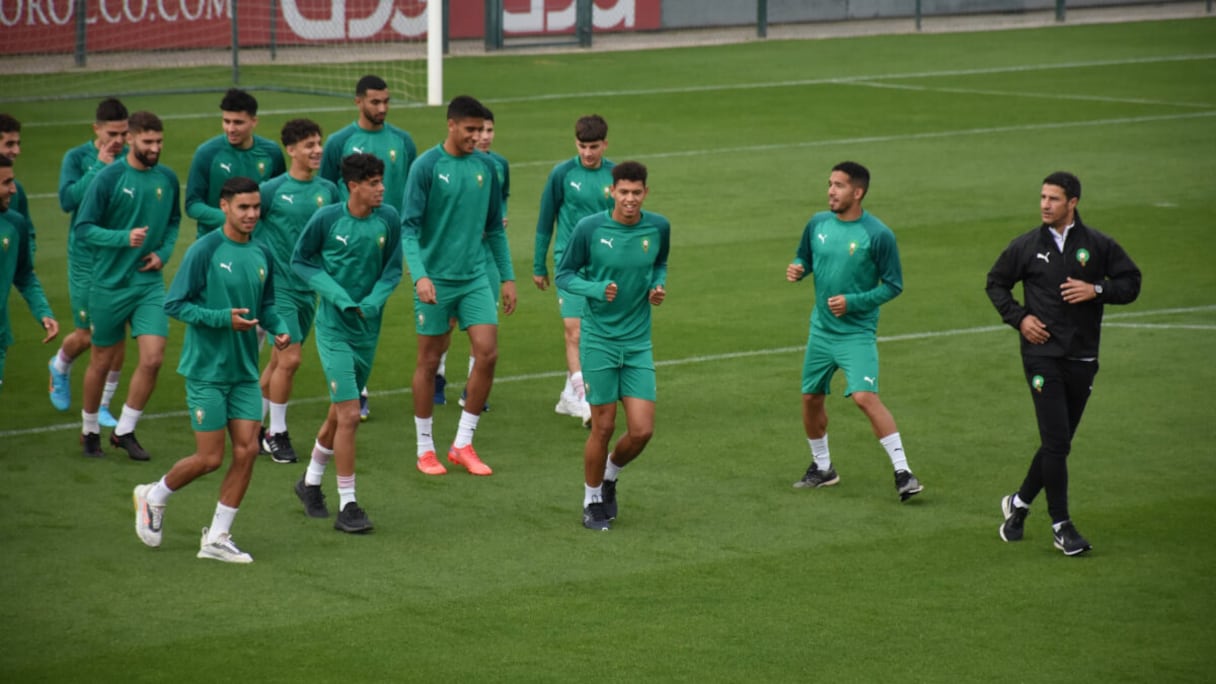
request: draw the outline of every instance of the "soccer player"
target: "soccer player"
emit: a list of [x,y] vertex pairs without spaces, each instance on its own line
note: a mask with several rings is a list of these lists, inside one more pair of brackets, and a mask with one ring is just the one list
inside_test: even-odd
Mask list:
[[13,342],[8,314],[9,286],[15,286],[25,300],[35,318],[48,334],[43,340],[44,345],[58,335],[58,325],[34,270],[29,223],[22,215],[10,208],[17,191],[12,161],[9,157],[0,155],[0,281],[3,285],[3,294],[0,298],[0,391],[3,387],[4,370],[7,349]]
[[502,220],[501,196],[497,175],[489,157],[475,150],[487,113],[485,106],[470,96],[458,96],[449,103],[447,111],[447,136],[443,142],[420,155],[407,182],[403,220],[404,253],[415,288],[415,319],[418,338],[417,363],[412,383],[419,471],[429,475],[443,475],[447,470],[437,459],[432,432],[434,383],[440,357],[450,341],[452,318],[468,333],[475,362],[467,386],[467,398],[447,460],[477,475],[491,475],[493,470],[481,460],[472,445],[473,435],[490,392],[497,358],[497,307],[485,280],[484,245],[488,247],[498,267],[504,313],[510,315],[517,305],[514,275]]
[[[610,195],[612,162],[603,158],[607,145],[608,123],[597,114],[579,118],[575,125],[577,156],[557,165],[550,174],[542,194],[535,239],[533,282],[543,292],[549,285],[549,273],[546,266],[547,252],[552,241],[555,266],[561,262],[565,248],[577,223],[586,216],[613,208],[614,204]],[[557,294],[560,314],[563,322],[565,349],[568,371],[565,386],[555,407],[556,413],[578,417],[588,426],[592,412],[587,402],[580,362],[580,320],[584,311],[584,298],[559,287]],[[556,241],[553,235],[556,222]]]
[[[641,211],[648,192],[646,167],[639,162],[627,161],[613,167],[611,191],[613,209],[588,216],[579,222],[569,239],[557,272],[557,287],[586,299],[580,339],[580,360],[592,413],[591,430],[584,448],[585,484],[582,521],[585,528],[607,532],[618,513],[616,488],[619,471],[639,456],[653,435],[657,387],[651,335],[651,307],[663,303],[670,241],[670,223],[663,215]],[[608,446],[614,432],[618,400],[626,415],[626,430],[609,453]]]
[[315,176],[322,157],[322,139],[320,126],[309,119],[294,119],[284,123],[280,137],[290,160],[288,172],[261,185],[262,216],[254,237],[269,249],[275,264],[275,302],[278,315],[286,326],[292,342],[282,350],[274,349],[260,380],[264,409],[269,411],[270,424],[261,445],[277,463],[294,463],[298,460],[290,439],[286,417],[294,376],[300,365],[302,345],[311,330],[317,307],[315,293],[290,267],[296,242],[312,215],[322,207],[339,202],[339,191],[331,181]]
[[402,277],[401,219],[394,209],[384,203],[384,163],[372,154],[351,154],[342,161],[342,173],[348,196],[347,201],[323,207],[312,216],[298,241],[292,258],[295,273],[321,297],[316,322],[316,344],[331,399],[329,412],[318,433],[305,474],[294,487],[309,516],[324,518],[330,515],[320,486],[329,458],[335,459],[340,509],[334,525],[337,530],[354,533],[370,531],[374,526],[357,502],[355,486],[356,432],[360,422],[359,397],[373,366],[385,303]]
[[164,353],[169,324],[164,309],[164,268],[177,241],[180,219],[180,185],[176,173],[158,162],[163,148],[163,123],[154,113],[143,111],[133,113],[128,120],[127,155],[102,169],[89,186],[74,222],[74,237],[93,251],[93,277],[87,304],[92,330],[90,363],[84,377],[82,420],[83,454],[89,457],[102,457],[98,413],[104,381],[119,347],[123,345],[126,327],[137,341],[139,359],[127,391],[127,398],[109,443],[127,451],[132,460],[150,460],[150,455],[137,441],[134,430],[155,384]]
[[275,333],[275,348],[284,348],[292,339],[274,309],[275,263],[266,247],[251,240],[260,214],[259,186],[250,178],[234,177],[223,182],[219,202],[226,219],[221,229],[204,235],[188,249],[165,298],[164,311],[187,325],[177,372],[186,378],[186,402],[197,451],[175,463],[159,481],[134,487],[135,527],[138,537],[151,548],[161,544],[164,510],[170,495],[223,465],[226,430],[232,441],[232,462],[220,488],[220,495],[210,526],[203,528],[198,558],[250,564],[253,557],[237,548],[229,532],[249,484],[256,456],[260,410],[257,325]]
[[[0,155],[14,162],[21,153],[21,125],[20,121],[8,114],[0,113]],[[27,194],[20,182],[14,179],[15,194],[11,199],[9,208],[24,216],[29,226],[29,240],[31,253],[36,252],[36,237],[34,225],[30,213]]]
[[787,267],[786,278],[790,283],[802,280],[810,271],[814,277],[815,299],[802,375],[802,415],[813,459],[803,478],[793,485],[797,488],[816,488],[838,484],[839,477],[832,465],[828,444],[825,398],[836,370],[844,370],[847,383],[844,393],[862,410],[893,465],[896,491],[903,502],[924,489],[910,470],[895,421],[879,397],[879,372],[876,333],[880,306],[902,292],[902,269],[893,231],[861,207],[870,183],[869,171],[858,163],[847,161],[833,166],[828,183],[828,211],[815,213],[805,227],[794,261]]
[[223,225],[225,218],[218,205],[221,188],[227,179],[235,177],[248,177],[260,183],[285,173],[286,169],[280,149],[272,140],[253,134],[257,124],[258,101],[250,93],[237,88],[230,88],[220,102],[223,133],[204,142],[196,149],[189,171],[185,196],[186,215],[197,220],[197,237],[199,237]]
[[[107,98],[98,104],[93,125],[94,138],[68,151],[62,160],[58,193],[61,209],[71,215],[69,227],[75,223],[76,215],[87,189],[99,171],[122,157],[128,126],[128,110],[117,98]],[[91,333],[87,305],[92,276],[92,251],[68,230],[68,281],[74,328],[64,339],[58,351],[48,362],[51,405],[65,412],[70,406],[70,369],[76,358],[91,347]],[[101,427],[116,427],[117,421],[110,412],[109,405],[118,387],[125,356],[125,345],[119,345],[106,376],[100,405],[98,422]]]
[[[998,532],[1005,542],[1021,541],[1030,506],[1041,490],[1046,490],[1047,508],[1052,522],[1054,546],[1068,556],[1083,554],[1093,548],[1072,523],[1069,510],[1067,458],[1099,367],[1098,360],[1102,318],[1105,304],[1129,304],[1139,296],[1142,273],[1116,240],[1083,223],[1077,208],[1082,186],[1076,175],[1060,171],[1044,178],[1040,195],[1041,225],[1015,238],[999,256],[987,276],[986,292],[1004,322],[1019,331],[1024,372],[1038,425],[1040,443],[1020,488],[1000,501],[1004,520]],[[1023,304],[1015,300],[1011,290],[1019,280],[1023,286]]]
[[[354,101],[360,113],[356,121],[331,135],[325,143],[320,176],[338,184],[344,200],[348,195],[342,178],[342,163],[347,155],[358,153],[374,154],[386,165],[383,175],[384,202],[400,214],[403,206],[405,184],[411,167],[417,157],[417,148],[409,133],[386,122],[390,104],[390,94],[386,81],[375,75],[364,75],[356,84]],[[363,387],[360,396],[360,420],[367,420],[369,413],[367,389]]]

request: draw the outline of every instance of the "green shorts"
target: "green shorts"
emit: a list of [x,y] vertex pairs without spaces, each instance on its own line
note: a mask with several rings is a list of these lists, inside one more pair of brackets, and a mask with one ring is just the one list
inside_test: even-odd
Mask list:
[[326,333],[324,329],[319,328],[315,337],[322,370],[326,380],[331,402],[336,403],[358,399],[362,389],[367,385],[376,351],[377,337],[357,343]]
[[91,326],[88,314],[88,301],[91,282],[91,259],[70,252],[68,262],[68,283],[70,302],[73,313],[73,323],[77,329],[87,329]]
[[313,292],[293,290],[284,288],[275,290],[275,311],[286,327],[293,344],[301,343],[305,341],[311,331],[315,318],[317,309],[317,296]]
[[616,343],[583,335],[580,340],[580,359],[588,404],[594,405],[612,404],[626,396],[654,402],[657,398],[657,387],[652,345],[626,347]]
[[557,288],[558,301],[560,314],[563,319],[572,318],[582,319],[585,307],[586,298],[580,295],[574,294],[560,288]]
[[186,397],[191,425],[195,432],[210,432],[224,429],[230,420],[246,420],[258,422],[262,419],[262,400],[261,391],[257,380],[234,383],[221,383],[186,378]]
[[858,391],[878,392],[878,355],[876,341],[872,335],[834,336],[812,329],[809,337],[804,359],[801,390],[803,394],[830,394],[830,383],[837,369],[843,370],[846,377],[846,388],[844,393],[846,397]]
[[414,300],[416,321],[416,331],[418,335],[435,336],[442,335],[450,331],[450,320],[457,320],[460,329],[464,330],[471,326],[484,324],[497,325],[497,308],[483,277],[467,281],[434,280],[437,302],[433,304],[421,303],[415,290]]
[[91,320],[92,344],[99,347],[112,346],[124,341],[124,328],[129,322],[132,338],[144,335],[168,337],[168,318],[164,310],[164,287],[162,282],[153,282],[125,288],[110,290],[94,287],[90,288],[87,311]]

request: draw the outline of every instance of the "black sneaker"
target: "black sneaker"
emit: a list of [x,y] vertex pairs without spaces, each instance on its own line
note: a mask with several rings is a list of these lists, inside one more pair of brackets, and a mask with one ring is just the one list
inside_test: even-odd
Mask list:
[[82,447],[82,452],[83,456],[91,458],[103,458],[105,454],[101,447],[100,433],[82,433],[80,440]]
[[268,455],[271,453],[266,441],[267,433],[265,426],[260,426],[258,438],[258,451],[259,455]]
[[923,491],[923,487],[915,475],[908,471],[904,470],[899,470],[894,473],[895,486],[902,502]]
[[310,517],[319,518],[328,518],[330,514],[320,485],[307,485],[302,475],[294,488],[296,495],[304,505],[306,514]]
[[610,522],[617,517],[618,509],[616,494],[616,489],[617,481],[604,479],[602,485],[602,498],[605,514]]
[[297,455],[292,446],[288,432],[285,431],[281,433],[273,435],[266,435],[263,441],[263,445],[269,452],[274,462],[283,464],[294,463],[298,461]]
[[446,385],[446,379],[444,375],[435,374],[434,388],[433,405],[445,405],[446,403],[445,391]]
[[604,503],[600,502],[594,502],[584,508],[583,513],[583,525],[586,529],[601,531],[609,531],[611,528],[611,523],[606,513]]
[[136,438],[135,433],[131,432],[124,435],[119,435],[112,433],[110,437],[110,444],[115,447],[121,448],[127,451],[130,459],[138,461],[150,461],[151,455],[140,444]]
[[1059,530],[1054,532],[1054,546],[1061,551],[1067,556],[1072,556],[1081,554],[1091,550],[1092,548],[1088,541],[1080,535],[1071,521],[1066,521],[1061,525]]
[[352,533],[361,533],[373,530],[373,524],[367,516],[364,510],[359,507],[356,502],[353,501],[348,503],[339,513],[336,518],[334,528],[337,530]]
[[1000,538],[1006,542],[1020,541],[1023,537],[1024,531],[1024,522],[1030,511],[1029,508],[1018,507],[1014,503],[1015,494],[1011,494],[1002,498],[1001,505],[1004,521],[999,529]]
[[837,473],[834,468],[830,468],[826,471],[821,471],[818,467],[816,463],[812,461],[803,478],[793,484],[794,488],[816,488],[834,485],[840,481]]

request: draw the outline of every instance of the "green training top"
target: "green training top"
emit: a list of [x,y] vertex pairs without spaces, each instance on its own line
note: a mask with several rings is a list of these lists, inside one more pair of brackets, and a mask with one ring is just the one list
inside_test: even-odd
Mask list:
[[13,180],[17,191],[10,203],[9,210],[15,211],[23,216],[28,223],[30,249],[32,254],[36,252],[36,232],[29,208],[28,197],[24,188],[19,181]]
[[[633,225],[625,225],[613,220],[608,210],[584,218],[576,226],[557,269],[556,285],[564,290],[586,297],[587,308],[582,319],[581,328],[584,335],[626,344],[649,343],[651,331],[651,305],[648,300],[650,290],[665,283],[670,242],[670,223],[664,216],[650,212],[642,212],[639,222]],[[617,295],[611,303],[605,299],[605,289],[610,283],[617,283]]]
[[[125,157],[112,163],[98,173],[86,192],[73,226],[73,239],[83,241],[93,252],[93,284],[106,290],[148,283],[163,283],[163,267],[167,265],[177,240],[180,221],[180,187],[177,175],[168,167],[158,164],[147,170],[133,169]],[[139,271],[143,257],[155,251],[162,263],[162,270]],[[139,248],[130,247],[130,230],[145,226],[149,228],[143,243]]]
[[583,218],[600,211],[611,210],[614,205],[611,195],[613,162],[605,159],[597,170],[584,168],[579,157],[575,157],[557,165],[550,174],[542,194],[535,239],[533,274],[537,276],[548,276],[546,258],[556,222],[557,236],[553,246],[555,270],[562,259],[563,253],[575,227]]
[[259,377],[259,347],[256,327],[237,332],[232,326],[232,309],[249,309],[241,318],[258,320],[262,328],[274,335],[288,332],[276,313],[273,294],[274,264],[265,246],[253,241],[245,243],[232,241],[221,229],[201,237],[188,249],[166,295],[164,306],[166,314],[187,324],[177,372],[187,378],[211,382],[232,383],[257,381]]
[[[837,334],[876,333],[880,305],[896,297],[903,290],[902,273],[898,250],[893,232],[878,219],[866,211],[856,221],[841,221],[830,210],[814,214],[804,230],[794,262],[802,265],[814,278],[816,304],[810,317],[813,329]],[[840,317],[833,316],[826,301],[835,295],[846,295],[846,314]]]
[[187,216],[197,219],[197,237],[201,236],[223,225],[225,221],[224,213],[219,209],[219,199],[223,184],[231,177],[246,177],[260,183],[286,172],[283,154],[276,143],[266,138],[254,134],[252,146],[248,149],[240,149],[230,144],[225,135],[221,134],[206,141],[197,148],[190,166],[185,194],[185,209]]
[[346,202],[324,206],[312,216],[296,244],[292,261],[293,270],[321,297],[315,326],[319,334],[326,334],[355,342],[362,340],[373,344],[379,333],[384,304],[402,279],[401,223],[397,212],[390,206],[382,205],[362,219],[351,215]]
[[488,155],[495,168],[496,175],[498,179],[502,197],[502,213],[505,219],[508,214],[508,201],[510,193],[510,173],[508,160],[502,155],[492,150],[482,152]]
[[352,153],[373,154],[386,165],[383,180],[385,188],[384,202],[400,213],[403,206],[404,190],[409,172],[418,155],[416,146],[409,133],[388,123],[379,130],[371,131],[361,129],[356,121],[330,136],[325,142],[320,172],[320,176],[338,185],[342,200],[348,199],[349,192],[341,176],[341,160]]
[[268,247],[275,265],[276,287],[280,290],[311,291],[307,283],[291,269],[292,255],[299,237],[311,217],[321,207],[340,202],[338,188],[332,182],[316,176],[308,181],[300,181],[285,173],[261,185],[261,216],[254,234],[255,239]]
[[[98,150],[93,140],[67,150],[62,162],[58,190],[59,202],[62,210],[70,214],[69,227],[73,225],[86,191],[99,171],[108,165],[98,160]],[[92,252],[78,240],[72,238],[70,229],[67,244],[67,251],[70,262],[85,268],[92,262]],[[125,146],[121,156],[125,156],[127,150]]]
[[15,286],[26,302],[36,321],[41,325],[41,318],[54,316],[39,281],[34,271],[33,254],[30,241],[30,226],[25,217],[11,208],[0,213],[0,281],[3,285],[3,294],[0,298],[0,352],[13,343],[8,312],[9,284]]
[[492,254],[502,282],[515,280],[508,246],[502,224],[502,198],[495,169],[488,156],[480,153],[458,156],[450,155],[440,144],[422,154],[414,165],[407,184],[402,219],[405,257],[414,283],[423,278],[466,282],[485,275],[483,241]]

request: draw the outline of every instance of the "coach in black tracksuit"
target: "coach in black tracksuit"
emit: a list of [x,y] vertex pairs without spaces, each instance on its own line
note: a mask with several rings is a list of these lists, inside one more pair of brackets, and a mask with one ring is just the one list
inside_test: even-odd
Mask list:
[[[1021,332],[1021,354],[1038,424],[1041,442],[1019,491],[1001,500],[1005,520],[1000,529],[1001,538],[1008,542],[1020,540],[1031,502],[1044,488],[1053,525],[1055,546],[1068,555],[1077,555],[1092,548],[1071,523],[1068,508],[1068,476],[1066,459],[1097,373],[1101,321],[1105,304],[1127,304],[1138,298],[1142,272],[1114,239],[1084,224],[1076,209],[1081,193],[1080,181],[1070,173],[1057,171],[1043,180],[1040,205],[1043,224],[1013,240],[998,258],[987,277],[986,292],[1004,321]],[[1015,300],[1010,289],[1019,281],[1023,282],[1024,306]]]

